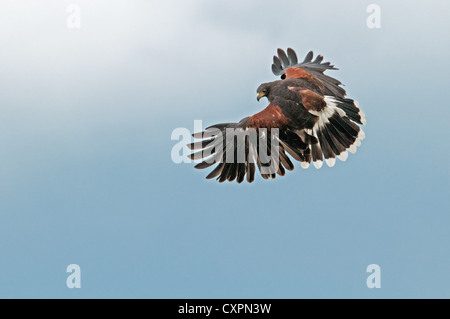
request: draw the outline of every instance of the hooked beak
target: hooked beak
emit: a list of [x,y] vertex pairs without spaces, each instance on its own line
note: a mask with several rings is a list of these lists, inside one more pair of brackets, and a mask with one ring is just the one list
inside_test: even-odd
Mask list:
[[257,95],[257,101],[258,101],[263,97],[265,96],[265,92],[264,94],[261,90],[261,92],[258,92]]

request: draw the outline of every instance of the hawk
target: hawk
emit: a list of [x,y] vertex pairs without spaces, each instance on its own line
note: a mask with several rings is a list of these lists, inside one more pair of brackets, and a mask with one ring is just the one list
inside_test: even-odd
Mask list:
[[[328,70],[338,70],[328,62],[323,62],[323,55],[318,55],[313,61],[314,55],[312,51],[308,53],[303,61],[299,63],[295,51],[288,47],[287,52],[279,48],[273,59],[272,72],[282,79],[262,84],[257,88],[257,100],[266,97],[270,104],[263,110],[236,123],[225,123],[213,125],[201,132],[192,134],[194,138],[200,140],[187,145],[194,152],[188,157],[202,161],[194,167],[202,170],[216,165],[206,178],[210,179],[215,178],[220,182],[236,180],[239,184],[246,179],[250,184],[255,178],[256,166],[265,180],[285,175],[286,170],[292,171],[294,167],[290,157],[301,163],[301,167],[306,169],[312,163],[317,169],[321,168],[324,161],[330,168],[335,165],[336,157],[342,161],[346,161],[349,152],[353,154],[366,136],[358,124],[363,126],[366,122],[364,113],[360,110],[356,101],[346,97],[346,92],[341,86],[341,82],[323,73]],[[250,132],[257,133],[257,138],[250,138]]]

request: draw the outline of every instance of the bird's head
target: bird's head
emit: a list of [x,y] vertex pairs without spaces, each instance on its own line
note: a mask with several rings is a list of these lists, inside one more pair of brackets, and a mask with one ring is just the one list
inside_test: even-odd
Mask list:
[[268,97],[270,93],[270,83],[264,83],[259,86],[257,90],[257,98],[258,102],[262,97]]

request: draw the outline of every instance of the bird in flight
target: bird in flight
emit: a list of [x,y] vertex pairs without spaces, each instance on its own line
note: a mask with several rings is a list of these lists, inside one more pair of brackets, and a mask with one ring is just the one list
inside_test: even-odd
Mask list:
[[288,154],[306,169],[312,163],[317,169],[321,168],[324,161],[330,168],[335,165],[336,157],[342,161],[346,161],[349,152],[353,154],[366,136],[358,124],[364,125],[366,120],[356,101],[346,97],[346,92],[341,86],[341,82],[325,74],[326,70],[338,70],[328,62],[323,62],[323,55],[318,55],[313,61],[313,51],[309,52],[300,64],[295,51],[289,47],[286,52],[279,48],[273,59],[272,72],[282,79],[262,84],[257,88],[257,101],[264,97],[268,99],[269,105],[263,110],[236,123],[223,123],[210,126],[202,132],[194,133],[193,137],[199,140],[188,145],[193,152],[189,157],[200,161],[195,167],[200,170],[216,165],[206,178],[210,179],[215,178],[220,182],[236,180],[239,184],[245,180],[250,183],[255,180],[256,166],[265,180],[285,175],[286,170],[292,171],[294,166]]

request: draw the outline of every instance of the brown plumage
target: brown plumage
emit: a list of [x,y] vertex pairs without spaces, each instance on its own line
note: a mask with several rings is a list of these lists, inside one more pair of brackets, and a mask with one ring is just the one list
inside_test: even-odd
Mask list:
[[286,69],[284,74],[286,75],[286,78],[298,78],[296,79],[302,78],[306,79],[310,81],[313,81],[313,77],[310,73],[300,68],[293,67]]
[[269,104],[265,109],[258,113],[248,118],[247,123],[246,122],[247,127],[251,127],[256,129],[261,128],[267,128],[267,129],[283,127],[287,124],[289,120],[283,113],[279,106],[271,104]]
[[320,95],[310,90],[293,87],[294,88],[289,88],[298,93],[299,93],[302,99],[302,103],[303,107],[310,112],[310,111],[314,111],[319,112],[325,109],[326,107],[326,103],[323,97]]
[[330,167],[334,166],[336,156],[344,162],[348,155],[347,151],[354,153],[364,137],[364,133],[357,124],[365,124],[364,114],[358,107],[355,101],[345,97],[346,93],[339,81],[324,74],[324,71],[337,69],[328,62],[322,63],[323,58],[320,54],[313,62],[313,53],[309,52],[303,62],[299,63],[295,52],[291,49],[284,51],[278,48],[278,56],[274,56],[272,68],[274,75],[282,76],[280,80],[262,84],[257,88],[257,98],[267,97],[269,105],[259,113],[243,119],[237,123],[228,123],[213,125],[203,132],[192,134],[203,141],[192,143],[188,147],[197,151],[189,157],[204,159],[195,167],[201,169],[217,165],[206,178],[216,178],[219,182],[236,180],[239,184],[245,179],[249,182],[253,182],[257,166],[264,179],[274,178],[278,175],[283,176],[286,170],[293,170],[294,166],[288,155],[300,162],[304,169],[312,162],[316,168],[320,168],[324,160]]

